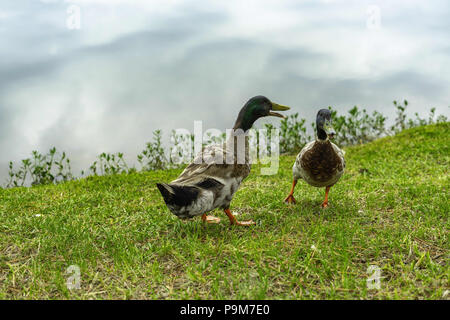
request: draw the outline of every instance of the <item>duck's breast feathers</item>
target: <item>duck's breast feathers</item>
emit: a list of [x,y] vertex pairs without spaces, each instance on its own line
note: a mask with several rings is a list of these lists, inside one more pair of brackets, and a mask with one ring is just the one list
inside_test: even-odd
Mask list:
[[345,169],[346,165],[345,158],[345,151],[341,149],[336,145],[334,143],[330,142],[333,148],[338,156],[341,160],[343,168],[342,169],[342,170]]
[[332,182],[336,177],[340,177],[345,167],[345,162],[343,156],[343,152],[336,146],[327,140],[328,141],[316,141],[312,144],[308,144],[301,152],[297,160],[299,163],[296,165],[301,167],[301,171],[308,175],[308,178],[318,184]]

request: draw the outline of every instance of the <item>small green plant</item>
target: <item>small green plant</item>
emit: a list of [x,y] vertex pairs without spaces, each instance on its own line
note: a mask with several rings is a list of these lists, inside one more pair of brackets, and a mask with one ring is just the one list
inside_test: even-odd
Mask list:
[[168,168],[168,162],[161,140],[162,137],[161,130],[155,130],[153,133],[153,142],[146,142],[146,148],[136,157],[141,166],[141,171],[163,170]]
[[307,134],[307,130],[305,125],[306,119],[298,119],[298,113],[295,113],[282,120],[280,124],[280,153],[295,153],[301,150],[305,144],[311,140],[311,136]]
[[8,188],[13,187],[24,186],[29,184],[33,186],[37,185],[55,183],[55,184],[74,179],[71,172],[70,159],[66,157],[66,152],[58,153],[55,147],[52,147],[48,153],[43,155],[37,151],[32,151],[32,158],[23,159],[21,162],[21,167],[15,171],[13,162],[9,162],[9,179],[6,186]]
[[337,133],[335,138],[335,142],[340,145],[345,146],[361,144],[369,142],[386,135],[385,124],[386,118],[381,113],[374,111],[371,116],[365,109],[360,110],[357,106],[355,106],[348,111],[348,116],[343,115],[339,116],[336,111],[329,107],[332,113],[333,125]]
[[170,149],[170,158],[169,160],[171,168],[177,168],[191,161],[194,154],[194,135],[187,133],[178,133],[174,130],[172,130],[170,140],[172,146]]
[[213,144],[221,144],[225,142],[226,140],[226,133],[222,133],[219,135],[214,135],[213,133],[209,132],[207,132],[206,136],[207,136],[205,140],[203,140],[203,147]]
[[437,123],[443,123],[448,121],[447,117],[443,115],[439,115],[437,118],[435,113],[436,109],[435,108],[431,108],[428,119],[421,118],[417,112],[415,114],[415,119],[407,119],[407,114],[406,110],[408,106],[408,101],[404,100],[402,104],[394,100],[393,103],[396,109],[396,116],[395,123],[390,128],[391,134],[396,134],[406,129],[412,128],[414,127],[432,124]]
[[407,117],[406,113],[406,109],[408,105],[408,101],[404,99],[403,105],[395,100],[392,102],[397,110],[396,111],[397,116],[396,116],[394,125],[391,126],[391,130],[394,134],[398,133],[403,130],[405,130],[408,126],[406,119]]
[[130,170],[126,162],[123,157],[123,153],[119,153],[115,154],[105,153],[100,154],[90,167],[90,171],[95,175],[107,175],[123,173],[128,173]]

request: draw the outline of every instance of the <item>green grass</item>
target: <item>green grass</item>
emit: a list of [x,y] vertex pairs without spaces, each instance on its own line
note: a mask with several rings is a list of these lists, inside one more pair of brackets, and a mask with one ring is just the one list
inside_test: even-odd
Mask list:
[[[449,290],[449,211],[450,124],[446,123],[407,130],[394,137],[387,137],[366,145],[346,149],[347,170],[341,181],[330,191],[330,207],[325,210],[319,208],[325,192],[299,181],[295,194],[298,204],[289,207],[282,202],[291,185],[291,169],[295,156],[281,156],[279,174],[272,176],[259,176],[261,166],[255,165],[232,202],[232,210],[240,213],[239,219],[255,219],[259,223],[252,228],[230,227],[225,215],[220,210],[213,213],[223,219],[220,224],[203,226],[199,218],[185,222],[170,214],[155,186],[156,182],[173,180],[181,171],[176,170],[90,178],[58,185],[0,190],[0,299],[46,299],[50,298],[101,299],[186,299],[439,299]],[[66,270],[72,264],[81,268],[81,289],[69,291],[66,286]],[[381,270],[381,289],[367,290],[367,267],[377,265]]]

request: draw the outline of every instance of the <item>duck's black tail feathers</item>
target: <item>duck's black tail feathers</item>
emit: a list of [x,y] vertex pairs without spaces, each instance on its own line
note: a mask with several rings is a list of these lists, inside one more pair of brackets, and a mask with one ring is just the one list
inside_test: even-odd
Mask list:
[[195,187],[188,186],[184,186],[172,185],[164,183],[157,183],[157,186],[164,199],[165,203],[168,205],[176,205],[181,207],[189,205],[197,198],[199,193],[199,189]]

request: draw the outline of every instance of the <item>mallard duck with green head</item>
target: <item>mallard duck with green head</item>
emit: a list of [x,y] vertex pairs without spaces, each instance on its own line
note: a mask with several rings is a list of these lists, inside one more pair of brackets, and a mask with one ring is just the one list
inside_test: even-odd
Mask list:
[[344,151],[329,140],[334,137],[335,132],[332,126],[331,113],[329,109],[320,109],[316,118],[316,124],[317,136],[316,140],[309,143],[300,151],[293,166],[293,181],[291,191],[284,201],[287,203],[296,203],[294,196],[294,190],[298,180],[303,179],[309,184],[316,187],[325,187],[325,199],[322,204],[323,209],[328,206],[328,194],[332,186],[337,183],[344,172],[345,166]]
[[273,111],[284,111],[290,108],[270,101],[269,99],[263,96],[255,96],[248,101],[240,111],[234,126],[233,133],[224,144],[211,145],[204,148],[185,169],[177,179],[168,184],[159,182],[157,186],[169,210],[181,219],[188,219],[201,215],[203,222],[217,223],[221,220],[216,217],[205,214],[217,208],[222,208],[229,218],[231,224],[245,226],[255,224],[252,220],[239,222],[230,211],[230,204],[235,193],[239,188],[242,182],[250,174],[251,164],[249,154],[248,131],[259,118],[268,116],[285,117]]

